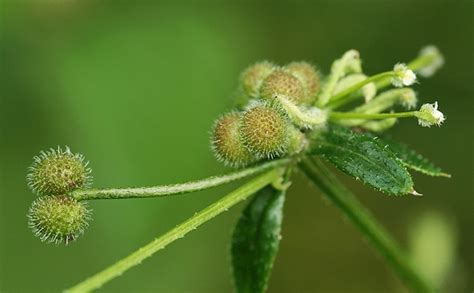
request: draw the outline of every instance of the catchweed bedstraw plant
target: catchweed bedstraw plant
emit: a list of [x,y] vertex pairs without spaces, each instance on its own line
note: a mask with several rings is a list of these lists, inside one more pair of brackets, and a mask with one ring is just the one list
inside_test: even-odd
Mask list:
[[[395,125],[398,119],[413,117],[422,127],[439,126],[446,120],[437,102],[424,104],[417,110],[418,97],[410,87],[418,82],[417,75],[430,76],[443,65],[443,58],[437,48],[430,46],[423,49],[418,57],[408,64],[399,63],[391,70],[370,76],[363,73],[359,52],[350,50],[332,64],[329,74],[325,78],[308,62],[295,62],[282,66],[266,61],[256,63],[245,70],[240,77],[239,93],[234,109],[218,118],[213,127],[211,138],[211,147],[217,159],[225,164],[238,170],[228,174],[187,183],[152,187],[91,189],[91,172],[82,155],[72,153],[69,148],[49,150],[36,157],[27,177],[28,185],[40,197],[34,201],[28,215],[30,228],[42,241],[67,244],[77,239],[84,231],[92,215],[84,202],[95,199],[114,199],[156,197],[187,193],[210,188],[253,176],[250,180],[168,232],[109,267],[67,290],[69,292],[88,292],[100,287],[166,246],[238,203],[253,196],[238,221],[232,237],[232,266],[236,292],[265,292],[279,244],[285,195],[295,170],[300,170],[362,233],[413,292],[433,292],[437,290],[426,281],[387,232],[353,195],[327,168],[323,161],[327,161],[345,173],[388,195],[422,195],[414,189],[414,184],[407,168],[433,176],[450,177],[407,146],[391,139],[382,133]],[[392,84],[395,89],[385,89]]]

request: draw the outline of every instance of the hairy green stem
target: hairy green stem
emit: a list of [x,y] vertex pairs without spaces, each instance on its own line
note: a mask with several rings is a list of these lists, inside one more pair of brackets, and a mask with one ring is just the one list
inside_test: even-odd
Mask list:
[[[410,70],[416,71],[432,63],[435,56],[426,55],[420,56],[414,59],[407,65]],[[340,99],[340,96],[344,93],[342,92],[334,96],[330,97],[330,101],[327,106],[332,109],[336,109],[362,96],[360,95],[352,95],[344,99]],[[391,84],[391,75],[387,73],[394,73],[392,72],[386,72],[381,74],[388,74],[371,82],[375,82],[377,89],[381,89],[385,88]],[[348,91],[344,95],[356,92],[354,91],[349,91],[350,88],[343,92]],[[375,75],[374,77],[379,75]]]
[[229,183],[233,181],[257,174],[275,167],[282,166],[289,163],[291,159],[282,159],[278,160],[270,161],[262,164],[237,171],[226,175],[206,178],[201,180],[180,184],[166,185],[150,187],[124,188],[102,189],[91,189],[75,190],[68,194],[77,200],[108,199],[144,198],[147,197],[157,197],[194,192],[210,188]]
[[206,208],[168,232],[109,267],[71,288],[64,291],[71,293],[89,292],[100,287],[109,281],[119,276],[131,268],[139,264],[144,260],[174,241],[181,238],[201,225],[238,203],[246,199],[259,190],[271,183],[279,179],[282,174],[282,168],[275,168],[253,179]]
[[[417,57],[408,63],[408,68],[416,72],[417,71],[422,68],[431,64],[436,57],[434,56],[426,55],[425,55]],[[390,85],[392,83],[391,82],[390,78],[384,78],[384,79],[377,81],[376,84],[377,89],[381,89],[386,87]]]
[[330,119],[332,120],[351,119],[361,119],[376,120],[390,118],[397,118],[418,117],[415,115],[419,112],[417,111],[410,111],[410,112],[388,113],[375,113],[371,114],[371,113],[349,112],[331,112],[330,115]]
[[300,163],[300,168],[307,177],[323,192],[324,196],[332,202],[361,232],[381,255],[385,258],[388,263],[398,274],[405,284],[415,292],[435,292],[431,285],[423,278],[395,241],[384,228],[357,199],[357,198],[338,181],[322,163],[316,160],[311,160],[307,158]]
[[396,74],[392,71],[388,71],[374,75],[353,85],[330,98],[330,102],[327,105],[327,107],[332,108],[336,108],[352,100],[350,94],[354,93],[369,83],[388,78],[392,77]]
[[[403,104],[405,107],[410,108],[416,106],[416,95],[414,91],[410,88],[401,88],[397,89],[391,89],[381,93],[375,97],[371,100],[351,110],[354,112],[369,114],[373,114],[380,113],[392,107],[397,103]],[[355,126],[363,124],[367,125],[367,119],[346,119],[337,122],[346,126]],[[392,126],[395,122],[397,118],[388,118],[383,121],[372,121],[368,124],[376,127],[381,126],[383,130],[384,125]]]

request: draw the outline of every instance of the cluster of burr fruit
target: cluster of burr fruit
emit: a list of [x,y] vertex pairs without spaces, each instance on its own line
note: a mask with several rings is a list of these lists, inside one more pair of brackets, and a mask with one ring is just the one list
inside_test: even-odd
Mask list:
[[216,121],[212,132],[211,145],[217,159],[232,167],[242,167],[262,160],[297,154],[303,151],[308,145],[305,132],[318,125],[322,125],[326,120],[325,112],[313,106],[317,95],[320,90],[320,75],[313,65],[306,62],[294,62],[284,66],[278,66],[266,60],[255,64],[246,69],[241,76],[236,109],[222,116]]

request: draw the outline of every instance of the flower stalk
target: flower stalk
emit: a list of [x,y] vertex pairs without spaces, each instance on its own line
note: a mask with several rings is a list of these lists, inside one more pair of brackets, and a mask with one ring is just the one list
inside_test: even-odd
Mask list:
[[376,120],[390,118],[399,118],[416,117],[416,115],[418,111],[410,111],[410,112],[388,113],[375,113],[371,114],[371,113],[348,112],[331,112],[330,117],[330,119],[334,120],[353,119],[357,119]]
[[[422,49],[419,56],[408,63],[407,67],[415,72],[419,72],[421,76],[427,77],[433,74],[437,70],[441,67],[444,62],[443,57],[436,47],[432,46],[428,46]],[[391,84],[390,78],[386,78],[376,82],[377,89],[381,89],[386,87]],[[432,74],[424,74],[425,70]]]
[[[418,73],[423,77],[427,77],[431,76],[435,72],[444,64],[444,59],[442,55],[436,47],[432,46],[427,46],[421,50],[419,56],[408,63],[406,67],[407,69]],[[361,95],[352,95],[348,98],[341,100],[340,98],[343,94],[342,92],[326,99],[330,102],[326,106],[333,109],[335,109],[346,104],[359,97]],[[394,71],[384,72],[388,74],[381,78],[374,81],[377,89],[381,89],[385,88],[393,83]],[[354,88],[356,89],[350,92],[348,88],[344,96],[355,93],[359,88]],[[377,76],[378,74],[374,76],[373,77]]]
[[335,95],[330,98],[330,102],[327,105],[327,107],[333,109],[341,106],[351,101],[353,98],[349,97],[350,94],[357,91],[369,83],[378,81],[382,79],[390,78],[396,75],[392,70],[387,72],[379,73],[359,82]]
[[419,111],[415,111],[392,113],[371,113],[349,112],[330,112],[330,120],[359,119],[373,120],[377,120],[391,118],[401,118],[414,117],[418,118],[418,124],[424,127],[429,127],[435,125],[440,126],[444,122],[446,118],[442,112],[438,110],[438,103],[436,102],[432,104],[427,103],[427,104],[422,105]]
[[89,292],[99,288],[109,281],[122,274],[129,269],[139,264],[144,260],[165,247],[169,244],[183,237],[188,233],[196,229],[196,228],[240,202],[246,199],[259,190],[277,180],[282,176],[284,169],[278,168],[274,168],[248,182],[219,200],[196,214],[184,222],[163,235],[128,256],[102,271],[71,288],[64,291],[70,293]]
[[207,189],[225,184],[254,175],[258,174],[270,169],[282,166],[289,163],[292,160],[287,158],[267,162],[256,166],[243,169],[226,175],[206,178],[206,179],[179,184],[149,187],[127,188],[97,189],[89,189],[75,190],[69,193],[70,196],[79,201],[85,200],[102,199],[119,199],[136,198],[159,197],[194,192]]

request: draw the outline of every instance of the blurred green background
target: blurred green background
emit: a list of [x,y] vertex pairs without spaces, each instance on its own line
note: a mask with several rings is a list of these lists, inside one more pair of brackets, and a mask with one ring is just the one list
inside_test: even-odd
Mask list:
[[[96,201],[89,203],[94,211],[94,220],[83,238],[68,247],[42,244],[27,227],[26,212],[34,197],[25,184],[26,169],[38,151],[65,144],[90,159],[96,187],[142,186],[181,182],[228,171],[215,161],[209,149],[208,132],[215,118],[229,109],[240,71],[256,60],[267,59],[283,64],[293,60],[306,60],[316,63],[325,74],[332,61],[348,49],[355,48],[361,52],[366,73],[371,74],[391,68],[397,62],[411,60],[425,44],[436,44],[445,55],[446,65],[438,74],[415,87],[424,103],[437,100],[448,119],[442,128],[420,128],[414,120],[401,121],[391,132],[395,137],[407,142],[453,175],[453,179],[431,178],[414,173],[416,188],[424,197],[390,197],[379,194],[339,173],[368,207],[414,257],[421,268],[444,287],[443,292],[471,292],[474,287],[473,116],[473,1],[365,1],[271,2],[169,1],[159,4],[152,1],[1,1],[0,131],[0,292],[57,292],[108,266],[166,231],[231,190],[235,185],[189,195],[157,199]],[[351,225],[298,173],[287,198],[281,247],[269,287],[269,292],[406,292],[394,274]],[[229,265],[229,241],[233,226],[244,204],[240,204],[102,288],[102,292],[231,292],[232,286]]]

